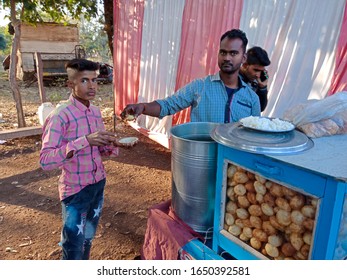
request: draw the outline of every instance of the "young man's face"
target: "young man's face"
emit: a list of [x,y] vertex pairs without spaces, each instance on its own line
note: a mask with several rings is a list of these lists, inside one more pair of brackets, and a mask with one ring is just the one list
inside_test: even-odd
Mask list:
[[68,87],[72,89],[72,95],[78,100],[82,103],[87,106],[89,106],[89,102],[95,98],[97,90],[97,75],[96,71],[82,71],[80,72],[76,72],[68,82]]
[[237,38],[230,39],[226,37],[222,40],[220,44],[220,48],[218,56],[218,65],[221,71],[222,72],[226,74],[232,74],[236,72],[240,69],[241,64],[245,62],[246,58],[246,55],[243,48],[243,43],[241,39]]
[[244,71],[242,73],[246,76],[249,81],[259,80],[262,72],[265,70],[265,67],[261,65],[257,64],[252,64],[252,65],[245,63],[244,62],[243,66],[242,66]]

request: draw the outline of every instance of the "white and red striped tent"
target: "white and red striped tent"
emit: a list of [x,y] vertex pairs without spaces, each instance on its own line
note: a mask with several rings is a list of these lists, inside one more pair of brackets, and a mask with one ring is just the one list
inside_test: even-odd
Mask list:
[[[250,47],[257,45],[266,49],[272,62],[268,69],[270,76],[269,85],[269,102],[263,116],[281,117],[286,110],[309,99],[321,99],[336,92],[347,90],[347,10],[346,0],[171,0],[114,0],[114,79],[115,113],[119,114],[128,103],[148,102],[171,95],[176,90],[192,80],[218,71],[217,59],[220,37],[224,32],[233,28],[239,28],[246,32]],[[160,119],[141,115],[133,126],[164,146],[169,147],[169,134],[172,126],[189,121],[189,113],[185,110],[175,115]]]

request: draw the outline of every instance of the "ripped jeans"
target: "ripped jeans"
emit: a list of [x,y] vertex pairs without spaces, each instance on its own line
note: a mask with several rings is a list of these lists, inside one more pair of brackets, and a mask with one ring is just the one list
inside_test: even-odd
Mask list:
[[78,193],[66,198],[61,202],[62,208],[62,216],[63,226],[61,234],[61,244],[63,252],[62,257],[63,260],[88,260],[93,239],[95,235],[99,220],[103,204],[104,196],[104,190],[106,179],[104,179],[96,183],[87,186]]

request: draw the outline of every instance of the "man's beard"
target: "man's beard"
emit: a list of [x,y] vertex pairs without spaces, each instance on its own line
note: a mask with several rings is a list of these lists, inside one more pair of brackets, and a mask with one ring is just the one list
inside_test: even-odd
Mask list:
[[230,69],[232,70],[225,70],[227,71],[221,70],[221,72],[222,72],[229,75],[233,74],[237,71],[234,69]]
[[[222,64],[220,68],[221,72],[229,75],[233,74],[237,71],[239,70],[240,66],[239,64],[238,67],[230,63],[225,63],[223,64]],[[229,66],[231,66],[226,69],[225,70],[224,66],[227,66],[225,65]]]

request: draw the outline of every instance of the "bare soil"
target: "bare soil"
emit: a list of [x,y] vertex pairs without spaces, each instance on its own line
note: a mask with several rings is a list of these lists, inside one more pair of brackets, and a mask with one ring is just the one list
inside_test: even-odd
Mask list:
[[[113,121],[113,96],[111,84],[99,85],[99,92],[94,103],[100,107],[102,112],[107,129],[111,131],[115,129],[119,136],[135,136],[139,138],[139,143],[131,149],[122,149],[119,157],[111,159],[105,158],[104,162],[107,173],[107,183],[105,191],[105,201],[103,211],[95,240],[91,252],[91,259],[98,260],[130,260],[139,258],[147,223],[148,209],[152,206],[167,200],[171,197],[171,154],[169,150],[139,133],[127,124]],[[60,240],[61,220],[61,208],[58,196],[57,181],[61,170],[43,171],[39,165],[39,153],[41,146],[41,135],[9,140],[0,145],[0,260],[57,260],[61,258],[61,248],[57,245]],[[17,115],[6,72],[0,72],[0,125],[0,131],[16,128],[17,122]],[[41,103],[36,82],[27,87],[23,82],[19,82],[26,122],[27,127],[39,125],[37,113],[38,108]],[[63,86],[57,87],[45,87],[47,98],[54,104],[61,100],[67,99],[69,95],[68,89]]]

